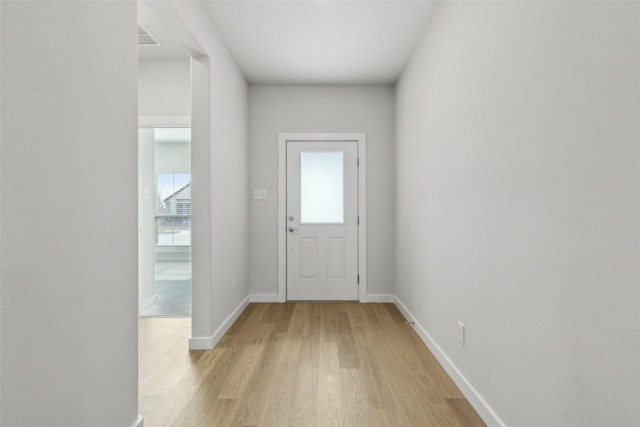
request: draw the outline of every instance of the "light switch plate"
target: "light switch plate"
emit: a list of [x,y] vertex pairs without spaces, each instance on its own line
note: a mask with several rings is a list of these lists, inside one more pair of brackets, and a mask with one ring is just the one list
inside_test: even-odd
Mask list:
[[267,190],[265,189],[254,189],[253,195],[253,199],[256,200],[266,200],[267,198]]

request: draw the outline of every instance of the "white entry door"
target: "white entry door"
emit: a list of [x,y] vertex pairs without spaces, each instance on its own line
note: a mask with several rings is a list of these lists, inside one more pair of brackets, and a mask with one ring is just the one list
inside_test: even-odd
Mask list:
[[287,141],[287,194],[286,199],[287,233],[287,300],[358,300],[358,146],[356,141]]

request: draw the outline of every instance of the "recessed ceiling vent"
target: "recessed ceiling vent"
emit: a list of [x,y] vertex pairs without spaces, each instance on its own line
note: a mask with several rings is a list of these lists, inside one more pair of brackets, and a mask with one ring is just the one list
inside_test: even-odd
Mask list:
[[142,25],[138,23],[138,46],[159,46],[161,45]]

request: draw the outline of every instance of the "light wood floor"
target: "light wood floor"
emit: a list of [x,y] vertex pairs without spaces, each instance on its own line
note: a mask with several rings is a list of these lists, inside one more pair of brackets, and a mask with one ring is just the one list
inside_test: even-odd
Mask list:
[[190,318],[140,318],[140,389],[139,410],[144,417],[145,427],[170,426],[342,426],[346,427],[367,426],[419,427],[436,426],[481,426],[485,425],[412,328],[404,323],[401,313],[391,304],[327,303],[250,304],[214,349],[206,351],[188,351],[187,339],[190,334]]

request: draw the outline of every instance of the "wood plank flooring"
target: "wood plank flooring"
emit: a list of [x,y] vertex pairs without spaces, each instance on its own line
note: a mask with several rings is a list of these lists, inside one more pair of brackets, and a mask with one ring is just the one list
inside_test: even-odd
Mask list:
[[139,411],[144,417],[145,427],[174,426],[212,427],[249,426],[391,426],[396,427],[485,426],[483,422],[427,348],[393,304],[325,303],[251,303],[212,351],[191,351],[187,350],[187,339],[190,334],[190,318],[140,318],[140,348]]

